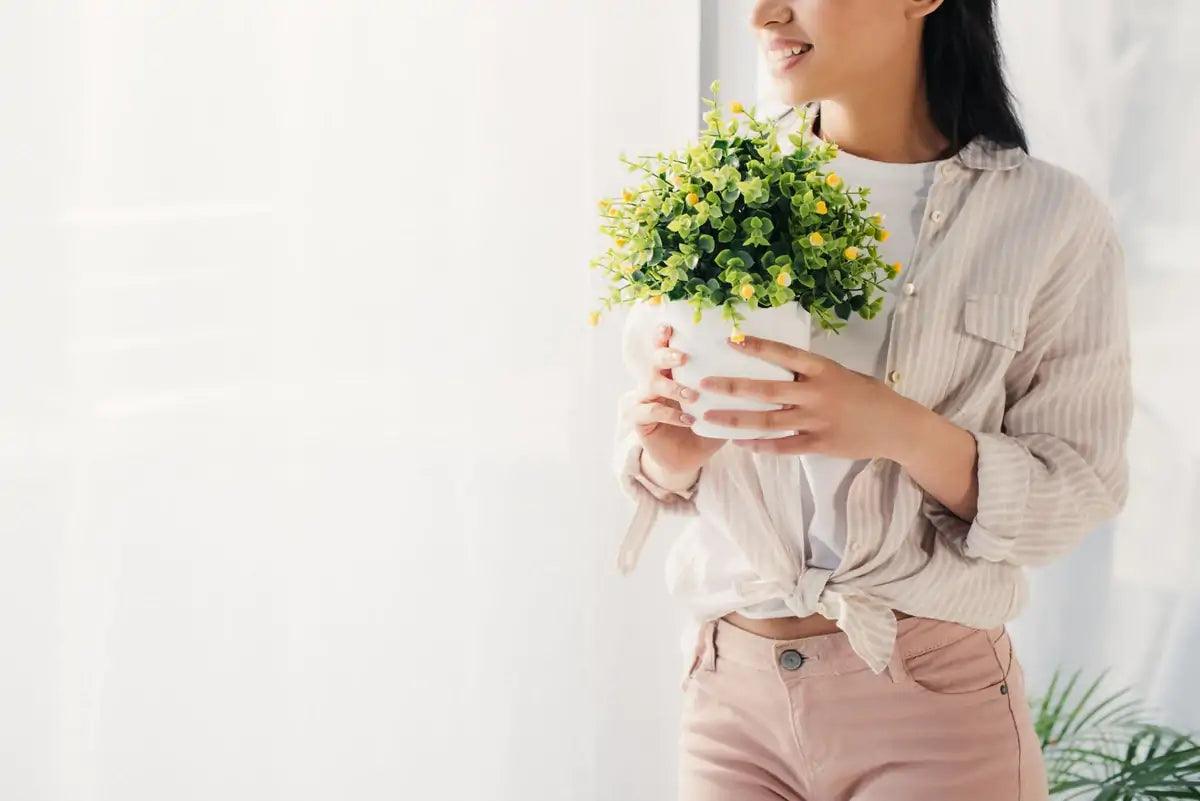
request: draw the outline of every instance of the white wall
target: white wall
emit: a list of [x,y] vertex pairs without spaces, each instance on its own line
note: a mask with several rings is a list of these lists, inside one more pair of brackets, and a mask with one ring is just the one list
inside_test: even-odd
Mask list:
[[706,96],[713,80],[721,80],[721,97],[731,101],[737,98],[748,106],[759,96],[760,88],[756,40],[750,24],[750,18],[754,4],[751,0],[700,0],[702,33],[700,82]]

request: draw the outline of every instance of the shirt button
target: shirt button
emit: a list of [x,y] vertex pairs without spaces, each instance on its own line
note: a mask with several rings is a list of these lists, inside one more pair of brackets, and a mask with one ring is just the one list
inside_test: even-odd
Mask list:
[[936,223],[940,223],[944,219],[944,215],[942,211],[938,210],[934,210],[931,214],[931,218],[932,222]]
[[893,370],[888,374],[887,379],[888,383],[894,385],[898,383],[900,379],[900,374],[897,370]]
[[789,649],[781,652],[779,656],[779,663],[785,670],[792,671],[798,670],[804,664],[805,658],[800,652],[793,649]]
[[948,176],[952,174],[954,170],[954,166],[951,162],[947,161],[942,164],[939,169],[943,176]]
[[903,293],[907,296],[911,296],[915,294],[916,288],[914,283],[909,282],[903,285]]

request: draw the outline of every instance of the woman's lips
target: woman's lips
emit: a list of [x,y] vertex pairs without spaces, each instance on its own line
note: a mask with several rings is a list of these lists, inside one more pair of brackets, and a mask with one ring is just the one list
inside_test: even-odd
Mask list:
[[798,64],[813,50],[812,44],[804,44],[796,47],[775,49],[768,53],[768,58],[773,71],[777,74],[783,74],[794,68]]

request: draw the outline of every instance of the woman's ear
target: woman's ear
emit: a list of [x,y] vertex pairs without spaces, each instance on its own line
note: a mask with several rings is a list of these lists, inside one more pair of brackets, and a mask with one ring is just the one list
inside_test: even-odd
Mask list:
[[943,4],[944,0],[905,0],[906,10],[906,17],[911,20],[922,19],[935,11]]

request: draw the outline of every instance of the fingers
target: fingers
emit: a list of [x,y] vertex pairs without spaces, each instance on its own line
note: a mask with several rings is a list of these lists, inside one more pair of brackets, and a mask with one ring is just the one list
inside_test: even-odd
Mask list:
[[745,398],[780,404],[807,405],[812,401],[814,391],[801,382],[791,381],[772,381],[727,377],[706,377],[699,382],[701,389],[723,395]]
[[647,401],[634,406],[631,412],[631,419],[635,424],[642,425],[663,424],[684,427],[690,426],[696,421],[693,416],[663,402],[655,401]]
[[656,328],[654,349],[651,355],[651,368],[656,372],[668,371],[672,368],[682,365],[686,360],[685,354],[669,347],[670,339],[673,334],[672,326],[664,324]]
[[667,347],[660,347],[653,352],[651,356],[652,367],[657,371],[668,370],[681,365],[686,361],[686,355],[674,349]]
[[652,376],[643,395],[643,401],[651,401],[657,398],[668,398],[682,403],[696,400],[700,396],[697,392],[681,385],[663,373],[656,372]]
[[745,335],[744,341],[738,342],[730,341],[730,346],[757,358],[773,363],[805,376],[819,375],[829,361],[809,351],[778,342]]
[[675,382],[671,376],[671,369],[682,365],[687,357],[681,352],[669,347],[673,329],[668,325],[662,325],[656,330],[654,340],[655,348],[651,355],[652,372],[646,385],[641,392],[639,401],[630,409],[630,416],[636,424],[644,425],[663,424],[682,427],[691,426],[695,421],[694,417],[678,408],[677,403],[698,399],[698,393]]
[[792,436],[774,439],[736,440],[736,445],[756,453],[783,455],[791,455],[820,452],[820,435],[813,432],[801,431]]
[[705,412],[703,416],[706,421],[723,426],[739,429],[752,429],[778,431],[790,431],[807,430],[816,423],[812,416],[797,408],[786,408],[781,410],[757,411],[714,410]]

